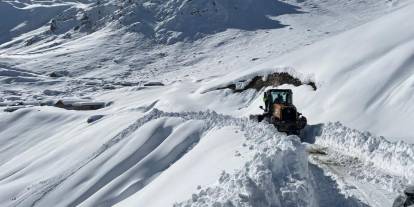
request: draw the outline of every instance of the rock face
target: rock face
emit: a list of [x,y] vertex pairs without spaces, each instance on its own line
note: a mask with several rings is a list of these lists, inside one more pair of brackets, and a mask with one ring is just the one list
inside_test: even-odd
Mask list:
[[165,85],[161,82],[158,82],[154,81],[152,82],[148,82],[143,85],[145,86],[163,86]]
[[279,73],[275,73],[271,74],[266,77],[260,76],[256,76],[252,79],[247,81],[242,81],[244,82],[240,84],[241,86],[236,85],[238,84],[231,84],[228,86],[219,89],[229,88],[235,92],[242,92],[248,89],[254,89],[258,91],[266,87],[271,86],[276,87],[284,84],[288,84],[296,86],[304,85],[308,85],[312,87],[314,89],[312,90],[317,90],[316,84],[314,82],[310,81],[304,83],[299,79],[293,76],[286,72],[283,72]]
[[94,115],[92,116],[87,119],[87,123],[92,123],[97,121],[104,117],[104,115]]
[[74,101],[60,100],[54,104],[55,107],[62,108],[69,110],[95,110],[99,109],[104,108],[106,104],[103,102],[92,102],[78,101]]
[[55,71],[49,74],[49,76],[55,78],[69,76],[69,72],[64,70],[62,71]]

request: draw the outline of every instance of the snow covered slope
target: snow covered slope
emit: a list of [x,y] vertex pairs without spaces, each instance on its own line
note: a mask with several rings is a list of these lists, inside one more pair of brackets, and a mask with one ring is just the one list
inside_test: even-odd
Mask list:
[[[409,6],[392,14],[383,17],[373,22],[304,49],[281,58],[277,63],[289,65],[298,71],[314,74],[316,82],[320,83],[320,88],[313,97],[306,98],[302,104],[309,115],[320,121],[333,120],[341,121],[352,127],[367,130],[389,137],[402,138],[407,142],[414,143],[414,135],[410,128],[414,116],[413,95],[412,90],[414,86],[414,28],[407,19],[414,18],[413,6]],[[298,97],[305,97],[303,93],[298,93]]]
[[274,72],[286,71],[304,80],[313,80],[319,89],[311,93],[306,89],[294,88],[296,102],[306,115],[310,116],[313,123],[332,121],[340,121],[352,127],[373,132],[390,138],[394,141],[401,139],[410,143],[414,143],[414,133],[410,130],[414,116],[413,95],[412,91],[414,84],[414,28],[408,19],[414,18],[414,6],[410,5],[384,17],[323,41],[314,44],[251,68],[247,70],[234,72],[221,79],[213,81],[212,86],[207,86],[207,89],[225,85],[232,81],[245,80],[253,77],[257,74],[265,75]]
[[[410,19],[414,18],[412,1],[352,0],[348,1],[294,0],[234,1],[195,0],[67,1],[35,1],[13,0],[0,3],[0,206],[289,206],[388,206],[407,184],[413,184],[413,132],[409,130],[414,113],[412,104],[414,32]],[[243,85],[257,75],[265,76],[275,72],[286,72],[304,82],[316,82],[316,90],[307,85],[298,86],[284,85],[280,87],[293,89],[295,105],[311,121],[302,138],[313,145],[301,143],[299,137],[279,133],[270,125],[246,120],[251,113],[259,113],[263,91],[248,90],[238,93],[222,88],[232,83]],[[106,107],[98,110],[76,111],[53,107],[53,103],[63,98],[80,99],[84,102],[103,101]]]

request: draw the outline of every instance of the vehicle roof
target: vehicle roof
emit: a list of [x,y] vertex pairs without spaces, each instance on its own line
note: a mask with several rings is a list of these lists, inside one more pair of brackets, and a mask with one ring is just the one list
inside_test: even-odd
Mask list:
[[408,194],[414,195],[414,185],[411,185],[407,187],[404,191],[407,195]]
[[292,90],[290,89],[269,89],[265,92],[285,92],[292,93]]

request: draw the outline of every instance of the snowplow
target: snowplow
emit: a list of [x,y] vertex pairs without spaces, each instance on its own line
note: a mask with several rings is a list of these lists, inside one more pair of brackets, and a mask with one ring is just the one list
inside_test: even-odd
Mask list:
[[284,132],[288,134],[288,135],[292,134],[299,135],[301,130],[305,127],[307,123],[307,119],[301,113],[297,112],[296,108],[293,104],[293,95],[292,90],[288,89],[270,89],[265,92],[263,98],[264,103],[266,107],[260,106],[264,113],[259,115],[252,115],[250,119],[256,119],[258,122],[265,121],[275,126],[279,132]]

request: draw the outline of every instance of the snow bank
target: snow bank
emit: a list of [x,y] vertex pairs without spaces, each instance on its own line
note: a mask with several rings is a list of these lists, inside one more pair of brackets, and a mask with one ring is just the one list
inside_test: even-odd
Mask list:
[[[166,112],[155,109],[145,113],[128,111],[128,114],[108,115],[90,125],[85,121],[91,113],[76,113],[51,107],[43,109],[50,112],[40,112],[34,107],[10,114],[0,125],[0,141],[8,147],[0,155],[6,158],[0,165],[0,205],[36,205],[41,206],[60,205],[65,206],[80,205],[91,206],[112,205],[123,206],[140,205],[144,203],[159,203],[155,206],[167,206],[182,199],[190,197],[190,190],[201,183],[207,187],[193,195],[191,200],[177,206],[202,206],[206,204],[216,205],[232,203],[241,206],[318,206],[320,196],[314,188],[315,184],[320,178],[316,178],[308,163],[306,150],[295,135],[287,137],[278,131],[271,125],[253,122],[245,118],[237,118],[212,111],[198,112]],[[171,196],[158,202],[150,201],[154,196],[150,193],[160,188],[160,176],[165,184],[174,183],[173,172],[185,170],[182,166],[189,166],[183,160],[187,160],[196,169],[203,169],[207,167],[195,165],[193,149],[197,149],[200,162],[205,163],[217,162],[218,157],[205,155],[211,152],[205,142],[199,142],[213,131],[220,131],[226,127],[235,127],[231,135],[236,137],[238,132],[242,138],[217,139],[213,142],[214,146],[228,146],[219,150],[217,154],[227,155],[232,154],[236,157],[248,156],[242,159],[228,158],[219,161],[233,167],[225,167],[210,169],[199,176],[193,175],[176,194],[176,198]],[[212,185],[211,179],[215,178],[213,172],[218,172],[222,169],[240,169],[235,172],[228,171],[219,176],[217,185]],[[196,179],[207,175],[211,176],[208,183]],[[28,132],[16,140],[12,138],[22,131]],[[43,120],[35,125],[29,125],[37,120]],[[171,180],[164,180],[169,176]],[[182,177],[176,174],[175,178]],[[139,118],[134,118],[133,113]]]
[[410,183],[414,183],[414,145],[405,143],[401,141],[397,142],[391,142],[383,137],[377,137],[367,132],[361,132],[357,130],[348,128],[338,122],[336,123],[329,123],[323,126],[320,136],[316,136],[316,144],[327,147],[348,156],[356,157],[366,164],[364,165],[371,166],[383,170],[389,174],[400,177]]
[[[9,115],[0,125],[1,142],[6,146],[0,156],[4,158],[0,166],[1,170],[0,177],[0,205],[37,205],[41,206],[60,205],[64,206],[85,204],[89,206],[104,205],[113,205],[133,195],[149,184],[162,172],[167,169],[189,151],[209,131],[227,126],[235,126],[245,133],[247,139],[259,143],[269,139],[260,149],[264,154],[258,154],[255,159],[264,164],[268,163],[269,170],[273,166],[272,172],[281,177],[280,185],[284,187],[284,199],[291,195],[293,200],[302,198],[293,192],[302,185],[300,181],[307,178],[307,162],[305,152],[297,138],[293,137],[286,139],[271,126],[260,124],[247,120],[219,114],[215,112],[185,112],[179,113],[165,112],[155,109],[127,125],[133,117],[124,115],[108,116],[93,124],[86,124],[87,113],[78,114],[68,111],[60,111],[51,107],[43,109],[51,112],[39,112],[35,108],[25,109]],[[28,132],[23,136],[17,136],[23,131]],[[274,148],[274,143],[281,147]],[[102,130],[104,126],[109,132]],[[272,155],[271,160],[266,154]],[[268,176],[264,181],[270,181]],[[268,190],[262,187],[262,192]],[[259,164],[256,170],[260,171]],[[37,121],[36,125],[30,124]],[[19,139],[13,139],[16,135]],[[120,122],[114,125],[116,121]]]
[[254,147],[257,152],[252,160],[246,163],[242,169],[232,174],[223,172],[217,185],[202,189],[197,193],[192,195],[191,200],[175,205],[176,207],[219,206],[250,206],[254,207],[269,206],[316,206],[308,166],[307,156],[303,147],[296,138],[285,138],[280,134],[273,137],[260,137],[260,140],[254,140],[259,144]]

